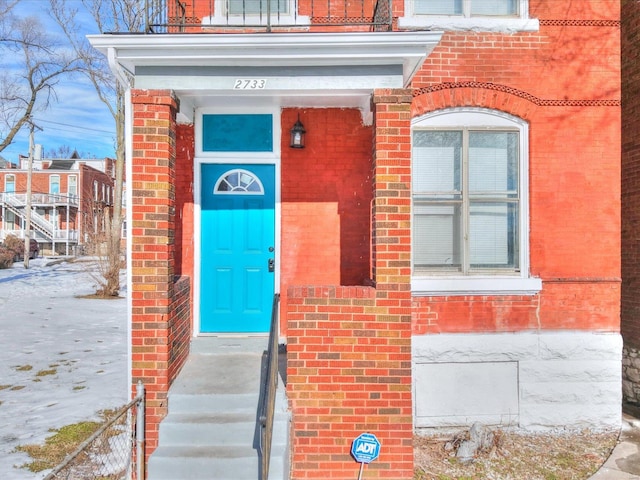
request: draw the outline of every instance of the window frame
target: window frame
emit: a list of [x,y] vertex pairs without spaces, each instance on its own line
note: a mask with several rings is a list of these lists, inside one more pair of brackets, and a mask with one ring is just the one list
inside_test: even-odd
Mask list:
[[5,218],[3,218],[3,230],[12,231],[13,231],[17,230],[16,225],[16,221],[18,217],[17,217],[13,211],[6,209],[5,212]]
[[[10,193],[15,194],[16,175],[12,174],[8,174],[5,176],[4,183],[5,183],[4,188],[4,192],[6,193]],[[11,190],[9,189],[9,185],[13,185],[12,186]]]
[[76,198],[78,193],[77,176],[75,175],[69,175],[67,179],[67,194],[70,198],[74,199]]
[[[49,194],[53,196],[58,195],[60,195],[61,189],[61,180],[60,175],[55,174],[57,175],[50,175],[49,178]],[[53,187],[57,185],[57,189]]]
[[539,20],[529,17],[529,0],[517,0],[517,15],[504,16],[500,15],[491,16],[483,15],[471,15],[471,0],[463,0],[463,15],[442,15],[416,14],[414,10],[414,0],[404,0],[404,16],[398,18],[398,26],[404,28],[429,28],[443,30],[471,30],[504,32],[523,31],[539,31]]
[[[470,129],[474,131],[517,131],[519,135],[519,158],[518,173],[519,201],[518,205],[519,213],[519,269],[514,271],[496,270],[473,271],[466,273],[447,271],[416,272],[414,265],[415,252],[413,248],[411,259],[412,277],[411,284],[414,295],[422,296],[450,294],[522,294],[531,295],[541,291],[541,279],[530,276],[529,251],[529,162],[528,153],[529,126],[524,120],[499,111],[482,108],[451,108],[437,111],[412,119],[411,137],[413,158],[413,146],[414,132],[421,130],[453,130]],[[414,214],[413,192],[412,193],[412,219]],[[414,232],[412,227],[412,246]]]

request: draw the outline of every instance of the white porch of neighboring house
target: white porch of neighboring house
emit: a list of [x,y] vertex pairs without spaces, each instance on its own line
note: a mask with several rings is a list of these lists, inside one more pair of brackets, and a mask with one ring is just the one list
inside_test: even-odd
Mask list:
[[67,219],[76,216],[79,206],[79,200],[77,195],[52,194],[48,193],[32,193],[29,200],[26,193],[18,193],[2,192],[0,196],[0,205],[3,222],[3,227],[0,233],[0,241],[11,235],[24,239],[27,219],[27,206],[30,202],[31,211],[30,216],[30,236],[35,239],[41,244],[50,246],[51,251],[55,252],[57,248],[64,248],[65,254],[70,255],[78,242],[79,233],[77,229],[68,227],[70,222],[65,222],[65,227],[61,229],[58,219],[61,214]]

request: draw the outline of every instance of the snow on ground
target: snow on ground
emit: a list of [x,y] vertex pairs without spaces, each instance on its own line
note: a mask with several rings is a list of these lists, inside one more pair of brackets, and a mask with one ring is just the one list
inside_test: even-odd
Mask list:
[[[46,472],[36,475],[23,468],[16,468],[30,460],[26,454],[14,452],[17,445],[40,444],[51,434],[50,430],[81,421],[98,419],[98,411],[109,408],[119,408],[128,402],[126,304],[125,298],[109,300],[77,298],[95,292],[96,281],[90,275],[91,263],[82,258],[73,262],[41,258],[30,261],[30,268],[26,271],[21,262],[14,264],[13,268],[0,271],[0,479],[11,480],[43,478]],[[124,275],[121,283],[124,292]]]

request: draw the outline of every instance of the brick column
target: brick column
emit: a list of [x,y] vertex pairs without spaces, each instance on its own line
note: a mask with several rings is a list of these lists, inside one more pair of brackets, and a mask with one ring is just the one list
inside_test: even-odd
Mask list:
[[411,107],[412,97],[410,89],[376,90],[373,97],[374,118],[373,198],[372,215],[372,270],[376,291],[376,303],[378,311],[375,327],[378,344],[376,357],[380,368],[387,372],[387,379],[379,385],[380,411],[388,414],[387,423],[381,432],[390,463],[390,470],[380,475],[388,478],[413,479],[413,431],[411,329],[411,173]]
[[175,136],[177,101],[172,92],[163,90],[132,90],[133,133],[132,178],[127,181],[132,192],[130,233],[131,237],[132,311],[132,378],[134,386],[139,380],[144,383],[146,390],[146,433],[147,457],[156,448],[158,440],[158,425],[167,412],[166,398],[169,385],[169,360],[170,306],[173,298],[175,249],[174,241],[175,221]]
[[292,479],[357,478],[359,465],[350,456],[351,441],[363,432],[374,433],[381,443],[380,457],[365,468],[364,478],[413,479],[413,445],[411,354],[410,229],[410,92],[403,90],[383,90],[374,95],[375,127],[373,170],[374,191],[373,220],[375,288],[342,286],[290,287],[288,291],[287,318],[288,358],[288,395],[292,409]]

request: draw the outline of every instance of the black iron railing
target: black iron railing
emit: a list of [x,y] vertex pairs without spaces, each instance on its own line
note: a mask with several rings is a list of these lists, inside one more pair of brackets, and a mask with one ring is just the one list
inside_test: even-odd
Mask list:
[[278,382],[278,352],[279,344],[278,340],[279,336],[278,331],[279,326],[278,319],[279,305],[280,295],[275,293],[273,301],[271,323],[267,353],[263,378],[259,415],[261,429],[260,434],[261,479],[268,480],[269,464],[270,460],[273,429],[275,410],[275,400]]
[[340,27],[350,31],[387,31],[392,29],[392,19],[391,0],[201,0],[146,0],[145,33],[210,33],[234,29],[243,29],[251,31],[330,31]]

